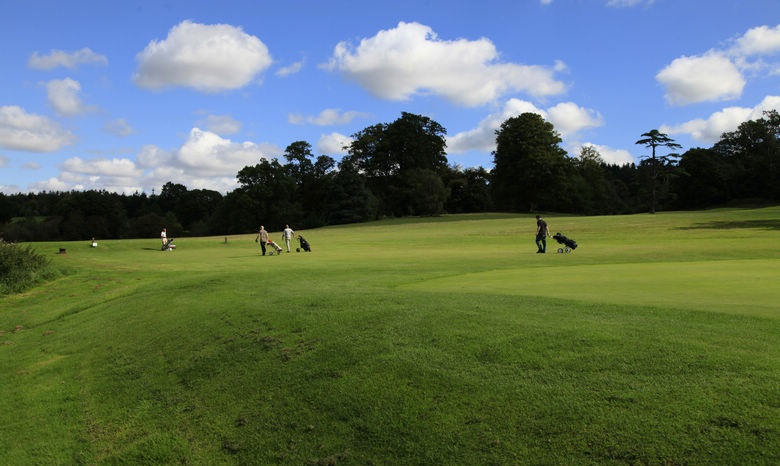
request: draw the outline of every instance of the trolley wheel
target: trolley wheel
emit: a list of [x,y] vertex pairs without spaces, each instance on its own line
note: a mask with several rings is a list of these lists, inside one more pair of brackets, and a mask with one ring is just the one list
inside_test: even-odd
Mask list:
[[571,251],[571,249],[567,247],[565,249],[565,253],[570,253]]
[[564,249],[563,248],[559,248],[558,251],[558,253],[564,253]]

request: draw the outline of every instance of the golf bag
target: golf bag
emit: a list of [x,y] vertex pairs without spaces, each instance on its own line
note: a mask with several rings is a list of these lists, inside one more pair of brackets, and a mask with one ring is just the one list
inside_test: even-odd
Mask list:
[[556,233],[553,237],[559,244],[564,245],[564,247],[558,249],[558,253],[568,253],[577,248],[577,243],[572,239],[568,238],[560,233]]
[[167,239],[163,242],[161,247],[161,251],[171,251],[177,247],[173,244],[174,240],[174,238],[169,238],[171,239]]
[[282,247],[278,245],[278,244],[271,240],[269,240],[266,244],[266,245],[271,247],[273,249],[272,250],[269,255],[273,255],[275,251],[275,253],[280,255],[283,251]]
[[298,239],[300,244],[300,248],[297,248],[296,251],[299,252],[302,250],[307,252],[311,252],[311,248],[308,242],[305,238],[300,235],[298,235]]

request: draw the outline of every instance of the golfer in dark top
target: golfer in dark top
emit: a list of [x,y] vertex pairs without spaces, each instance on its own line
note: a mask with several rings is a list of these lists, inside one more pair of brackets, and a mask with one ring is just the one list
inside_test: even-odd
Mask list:
[[549,232],[547,223],[538,215],[536,215],[537,223],[536,239],[536,243],[538,248],[537,253],[546,253],[546,237],[548,236]]

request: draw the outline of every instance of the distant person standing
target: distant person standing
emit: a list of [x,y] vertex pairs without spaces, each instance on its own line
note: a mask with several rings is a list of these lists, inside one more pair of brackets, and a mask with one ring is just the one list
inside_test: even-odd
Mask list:
[[160,234],[161,242],[161,251],[167,251],[171,252],[177,247],[173,244],[173,240],[171,237],[170,241],[167,237],[167,229],[163,228]]
[[291,248],[290,244],[291,240],[294,236],[294,231],[288,226],[290,225],[285,225],[285,229],[283,230],[282,235],[284,241],[286,245],[287,253],[291,252],[290,248]]
[[536,244],[538,248],[537,253],[546,253],[546,238],[549,234],[549,229],[547,223],[538,215],[536,215],[537,224],[536,237]]
[[266,255],[266,245],[268,241],[268,234],[266,230],[265,231],[264,226],[261,225],[259,230],[258,235],[256,238],[256,242],[259,241],[263,257],[264,256]]

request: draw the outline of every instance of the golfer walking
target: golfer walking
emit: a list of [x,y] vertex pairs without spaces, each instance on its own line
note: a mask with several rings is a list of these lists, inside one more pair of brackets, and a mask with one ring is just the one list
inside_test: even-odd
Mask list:
[[262,255],[265,256],[266,254],[266,245],[268,241],[268,234],[266,230],[264,228],[261,224],[258,234],[255,241],[259,241],[261,247]]
[[294,236],[294,231],[288,226],[290,225],[285,225],[285,227],[282,233],[282,236],[284,241],[286,245],[287,253],[291,252],[290,248],[291,248],[290,244],[291,240]]
[[549,234],[548,224],[538,215],[536,215],[537,224],[536,237],[536,244],[538,248],[537,253],[546,253],[546,238]]

